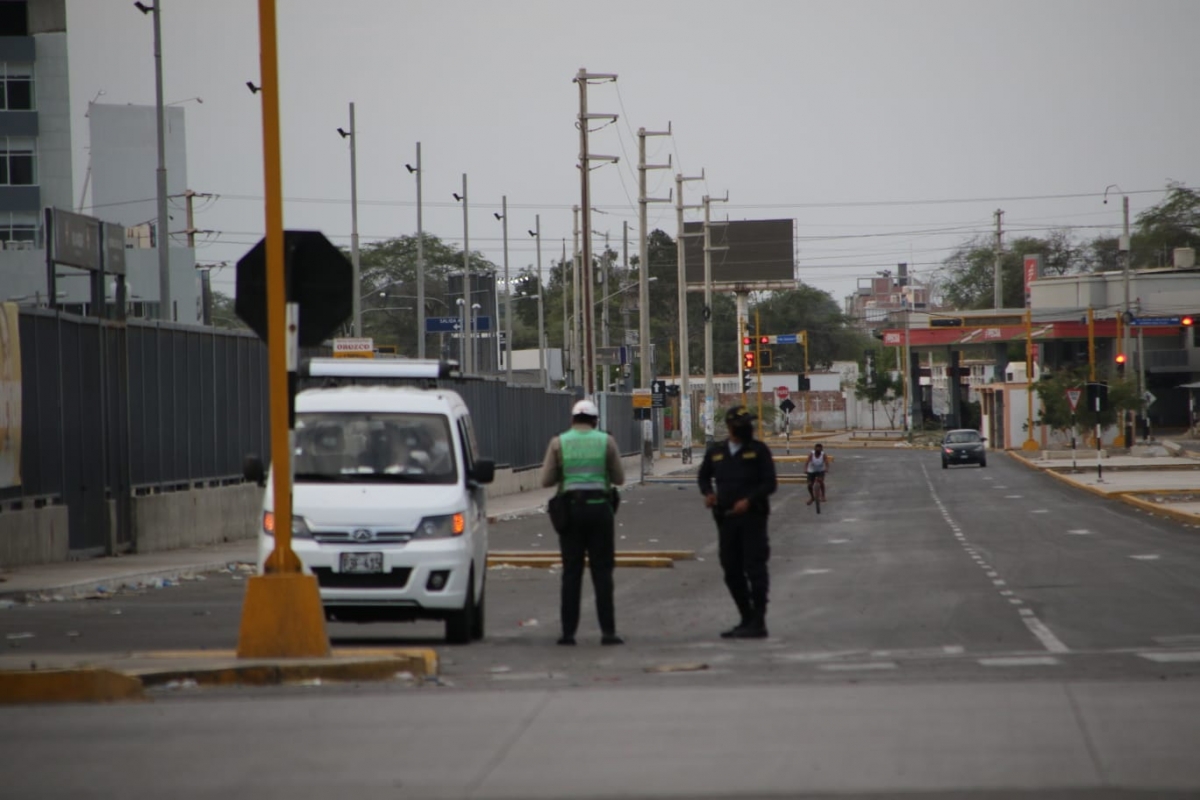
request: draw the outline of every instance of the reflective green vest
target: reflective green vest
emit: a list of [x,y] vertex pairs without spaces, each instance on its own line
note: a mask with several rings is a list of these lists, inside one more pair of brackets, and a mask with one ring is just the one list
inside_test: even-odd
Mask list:
[[597,430],[583,432],[572,429],[560,434],[563,478],[562,491],[593,490],[609,490],[607,474],[607,458],[608,434]]

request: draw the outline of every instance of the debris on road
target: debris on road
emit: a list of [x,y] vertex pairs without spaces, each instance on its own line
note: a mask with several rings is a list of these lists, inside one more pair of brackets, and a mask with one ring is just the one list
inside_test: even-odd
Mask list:
[[652,666],[644,668],[644,672],[657,674],[663,673],[695,672],[708,670],[709,666],[705,663],[685,663],[683,664],[669,664]]

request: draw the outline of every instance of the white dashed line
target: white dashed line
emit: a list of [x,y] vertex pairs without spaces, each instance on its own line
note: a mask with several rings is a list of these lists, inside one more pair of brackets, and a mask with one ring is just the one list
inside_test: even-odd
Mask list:
[[995,667],[1047,666],[1060,665],[1060,659],[1044,656],[1032,656],[1030,657],[1007,657],[987,658],[981,659],[977,662],[982,666]]
[[1009,602],[1014,605],[1023,605],[1024,601],[1018,598],[1013,597],[1009,598]]
[[1023,499],[1023,495],[1007,495],[1006,494],[1005,499]]
[[829,539],[827,543],[834,544],[844,544],[849,542],[851,540],[845,539]]
[[850,671],[873,670],[890,670],[898,668],[896,662],[867,662],[863,663],[840,663],[820,664],[817,668],[826,671]]
[[1135,560],[1146,561],[1155,561],[1160,559],[1160,556],[1157,554],[1143,554],[1139,555],[1132,555],[1128,557]]
[[1006,581],[1002,579],[993,579],[993,585],[998,586],[1007,586]]
[[1077,535],[1081,536],[1086,535],[1092,535],[1092,531],[1085,529],[1077,529],[1073,530],[1068,530],[1066,534],[1073,535]]
[[1163,663],[1200,662],[1200,651],[1189,652],[1186,651],[1182,652],[1152,653],[1138,653],[1141,658],[1156,662]]
[[825,574],[832,571],[829,569],[811,568],[807,568],[798,573],[798,574],[802,576],[807,575],[816,575]]
[[1030,615],[1023,617],[1023,621],[1029,629],[1042,643],[1050,652],[1061,653],[1065,653],[1069,652],[1069,648],[1043,623],[1034,616]]
[[1049,513],[1049,509],[1035,509],[1037,510],[1032,510],[1031,513],[1036,514],[1045,514]]

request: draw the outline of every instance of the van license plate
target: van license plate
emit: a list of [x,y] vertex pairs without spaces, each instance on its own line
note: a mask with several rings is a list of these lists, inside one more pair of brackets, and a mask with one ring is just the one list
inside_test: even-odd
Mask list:
[[340,555],[340,573],[383,573],[383,553],[379,552],[372,553],[344,553]]

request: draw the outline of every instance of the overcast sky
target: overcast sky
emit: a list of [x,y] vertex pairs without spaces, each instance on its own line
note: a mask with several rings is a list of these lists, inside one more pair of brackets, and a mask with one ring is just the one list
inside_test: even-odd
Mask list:
[[[686,203],[730,193],[713,218],[795,218],[800,277],[842,299],[859,279],[903,260],[931,270],[964,238],[991,230],[993,210],[1004,208],[1006,227],[1038,236],[1053,226],[1077,226],[1080,238],[1117,231],[1121,205],[1099,197],[1110,183],[1130,194],[1134,214],[1160,200],[1167,180],[1200,186],[1199,3],[1194,0],[812,1],[511,0],[278,0],[286,226],[318,229],[348,247],[351,224],[348,144],[335,132],[356,102],[361,236],[364,242],[416,232],[415,183],[404,167],[422,142],[426,230],[460,246],[463,214],[452,196],[469,173],[471,247],[502,263],[501,226],[492,215],[507,194],[510,214],[510,265],[514,270],[535,260],[529,230],[541,214],[546,266],[571,234],[571,206],[579,202],[576,70],[616,73],[619,81],[590,88],[590,111],[619,113],[622,118],[592,135],[592,152],[621,156],[621,163],[591,173],[598,243],[607,231],[617,251],[626,220],[636,254],[636,129],[674,130],[674,137],[649,139],[650,163],[664,163],[669,153],[686,175],[705,170],[707,182],[686,184]],[[188,178],[193,190],[220,195],[197,219],[197,227],[218,230],[197,254],[200,262],[235,262],[263,232],[260,103],[244,84],[259,79],[256,3],[251,0],[162,0],[166,101],[201,96],[204,104],[187,103]],[[125,0],[68,0],[76,191],[81,188],[87,159],[86,103],[102,89],[104,103],[154,103],[152,23]],[[673,207],[651,205],[650,225],[676,235]],[[651,196],[666,196],[675,171],[650,172]],[[217,287],[232,292],[233,269],[220,274]]]

